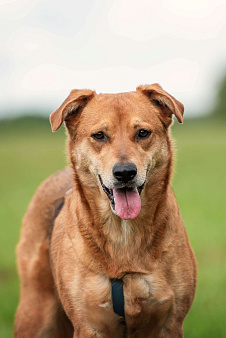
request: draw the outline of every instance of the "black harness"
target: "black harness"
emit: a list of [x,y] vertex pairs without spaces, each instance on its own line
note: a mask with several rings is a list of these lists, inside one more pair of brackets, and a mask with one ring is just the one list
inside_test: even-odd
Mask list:
[[64,204],[65,199],[63,198],[62,198],[59,203],[55,210],[54,216],[51,223],[49,231],[49,242],[51,243],[52,234],[54,226],[55,219],[56,219],[62,208]]
[[112,295],[113,311],[117,314],[122,318],[121,322],[125,325],[125,321],[124,302],[123,284],[123,280],[121,279],[111,279]]
[[[125,324],[124,302],[123,284],[123,280],[114,278],[112,279],[111,280],[112,298],[113,308],[114,312],[121,317],[121,322],[124,326]],[[54,224],[56,218],[60,212],[64,204],[64,199],[62,199],[62,200],[58,206],[55,211],[54,217],[52,221],[49,233],[49,239],[51,243],[51,240]]]

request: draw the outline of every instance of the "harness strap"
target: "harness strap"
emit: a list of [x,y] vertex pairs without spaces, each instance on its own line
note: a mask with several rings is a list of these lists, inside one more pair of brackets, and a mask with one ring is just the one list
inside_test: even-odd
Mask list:
[[122,316],[122,322],[125,326],[125,320],[124,305],[124,301],[123,284],[123,280],[114,278],[115,279],[111,279],[112,293],[112,299],[114,312],[120,316],[121,318]]
[[55,220],[60,212],[64,204],[64,200],[65,201],[63,197],[62,199],[60,199],[59,203],[56,209],[55,210],[54,216],[51,222],[50,228],[49,231],[49,242],[51,243],[53,228],[54,228],[54,224]]

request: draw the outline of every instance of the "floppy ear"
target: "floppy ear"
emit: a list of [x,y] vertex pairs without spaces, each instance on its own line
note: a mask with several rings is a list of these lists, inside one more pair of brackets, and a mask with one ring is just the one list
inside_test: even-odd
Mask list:
[[59,129],[63,122],[64,121],[68,119],[76,113],[80,107],[85,107],[89,99],[90,99],[94,96],[95,92],[90,90],[72,90],[68,97],[66,99],[57,110],[53,112],[50,116],[50,121],[52,129],[53,133],[54,132]]
[[165,91],[164,91],[160,85],[156,84],[151,84],[153,85],[143,85],[138,87],[137,90],[143,92],[144,96],[145,94],[153,104],[161,108],[162,112],[162,116],[167,126],[171,123],[172,119],[172,114],[174,114],[179,122],[183,124],[183,118],[184,108],[183,104],[178,101],[172,96]]

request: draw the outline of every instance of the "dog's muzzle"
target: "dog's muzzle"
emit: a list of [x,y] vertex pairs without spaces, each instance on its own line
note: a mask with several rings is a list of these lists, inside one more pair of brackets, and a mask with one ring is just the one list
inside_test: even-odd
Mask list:
[[139,214],[141,209],[141,204],[140,195],[145,183],[138,187],[135,184],[135,178],[137,174],[137,169],[134,163],[119,163],[114,166],[112,171],[113,175],[116,180],[113,189],[107,188],[103,183],[101,176],[99,176],[100,182],[103,189],[110,201],[113,212],[117,214],[121,218],[125,220],[132,219],[136,218]]

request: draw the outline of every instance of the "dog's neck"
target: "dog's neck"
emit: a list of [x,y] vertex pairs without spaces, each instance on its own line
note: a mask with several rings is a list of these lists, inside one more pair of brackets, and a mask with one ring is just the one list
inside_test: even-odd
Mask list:
[[[162,252],[164,239],[166,235],[169,215],[169,211],[176,202],[170,184],[171,162],[161,170],[156,170],[146,184],[141,196],[141,200],[142,206],[140,214],[136,219],[124,221],[112,212],[109,201],[101,189],[95,190],[84,186],[80,180],[78,175],[75,176],[75,183],[76,187],[71,196],[71,203],[73,203],[74,214],[72,216],[79,232],[83,239],[84,247],[84,255],[87,252],[92,252],[91,263],[90,269],[100,269],[101,272],[106,272],[110,277],[121,278],[127,271],[136,272],[143,272],[150,271],[150,267]],[[70,231],[74,232],[74,237],[77,230],[71,224]],[[90,250],[85,250],[87,245]],[[150,234],[147,239],[146,233]],[[71,232],[70,236],[72,239],[73,235]],[[80,205],[79,209],[75,205]],[[142,257],[146,257],[145,262]],[[77,193],[78,189],[80,193]]]

